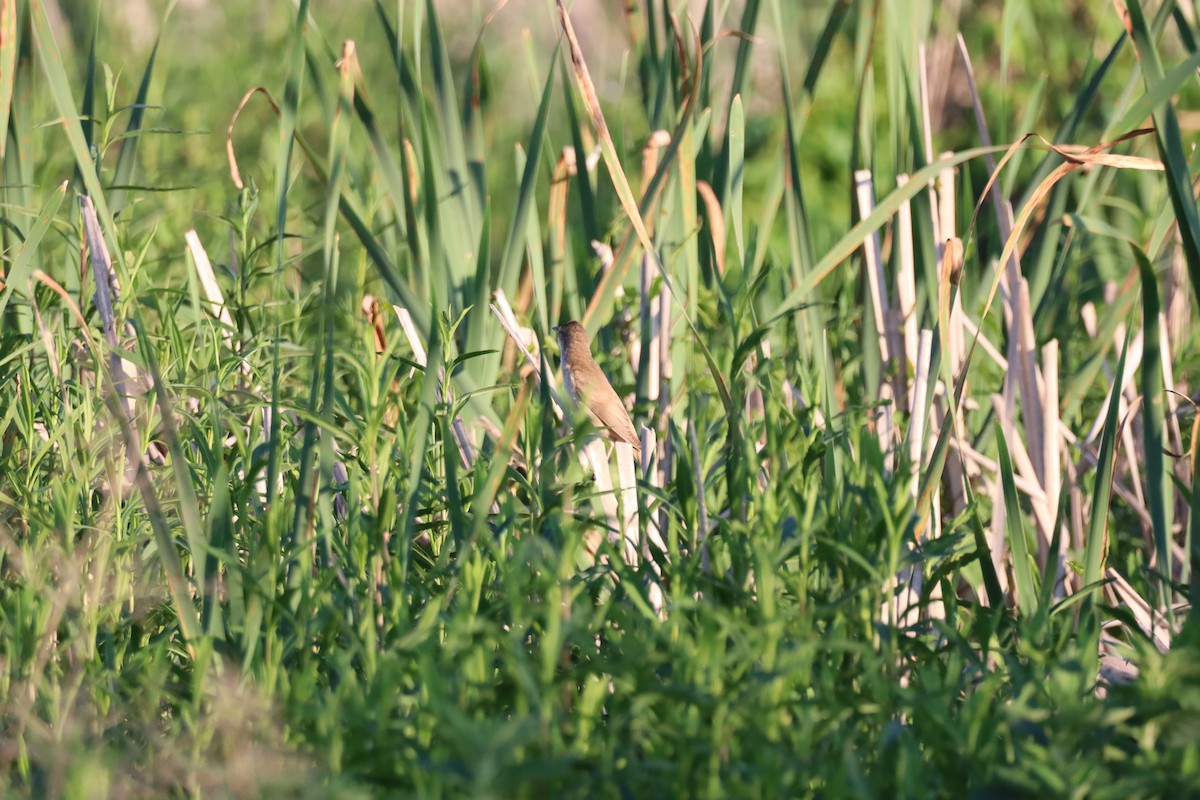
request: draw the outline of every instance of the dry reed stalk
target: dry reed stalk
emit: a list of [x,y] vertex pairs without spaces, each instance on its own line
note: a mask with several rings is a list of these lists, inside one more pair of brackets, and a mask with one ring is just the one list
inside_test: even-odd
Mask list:
[[[226,305],[208,255],[195,230],[191,229],[185,232],[184,237],[188,250],[192,257],[194,267],[208,303],[210,312],[222,325],[222,339],[230,350],[236,349],[233,337],[234,323]],[[243,361],[243,374],[247,372],[249,365]]]
[[548,383],[548,391],[552,405],[552,410],[559,422],[565,420],[564,403],[559,393],[553,371],[545,357],[544,353],[537,349],[536,340],[530,341],[524,334],[524,330],[517,322],[503,290],[497,290],[490,308],[532,370],[532,374],[539,383],[544,375]]
[[[612,248],[607,244],[601,241],[593,240],[590,244],[600,263],[600,270],[599,274],[601,278],[607,275],[611,270],[613,266],[615,257]],[[620,283],[615,287],[614,298],[620,298],[624,296],[624,288]]]
[[[939,226],[945,241],[958,240],[956,215],[955,170],[950,168],[939,172],[937,197],[939,202],[937,213]],[[963,320],[965,316],[962,307],[961,291],[955,297],[950,313],[950,320],[948,328],[949,354],[953,379],[958,380],[963,370],[966,357],[966,350],[963,332]],[[959,243],[959,253],[957,260],[961,270],[961,243]],[[969,396],[969,389],[964,384],[963,397]],[[946,246],[943,244],[942,257],[946,259]],[[962,435],[961,423],[957,423],[959,427],[956,433]]]
[[[997,462],[980,453],[967,443],[951,439],[950,446],[963,456],[963,458],[977,467],[984,473],[994,476],[991,480],[999,480],[999,466]],[[1022,474],[1014,473],[1014,486],[1033,502],[1042,502],[1046,497],[1040,485]]]
[[[1045,475],[1042,485],[1046,496],[1045,504],[1052,518],[1057,517],[1062,486],[1062,449],[1061,422],[1059,414],[1059,374],[1058,341],[1052,339],[1043,346],[1041,356],[1043,383],[1042,408],[1043,412],[1042,453]],[[1070,536],[1064,531],[1064,535],[1060,536],[1058,553],[1046,553],[1056,561],[1054,597],[1061,597],[1066,569],[1067,540]],[[1047,552],[1052,543],[1052,539],[1046,542]],[[1039,562],[1045,564],[1045,555]]]
[[[657,464],[659,486],[668,486],[673,482],[674,444],[670,426],[672,413],[672,388],[673,370],[671,357],[672,331],[672,308],[664,286],[657,295],[656,320],[657,351],[652,349],[652,361],[657,353],[658,370],[656,430],[661,434]],[[667,510],[663,509],[660,515],[659,527],[662,532],[669,530],[669,519]],[[643,446],[643,454],[648,451]]]
[[[1066,460],[1066,476],[1065,485],[1069,492],[1069,535],[1067,542],[1071,548],[1082,552],[1086,538],[1086,501],[1082,485],[1079,480],[1080,471],[1069,456]],[[1063,576],[1063,590],[1069,592],[1078,588],[1081,584],[1081,580],[1072,573],[1068,573]]]
[[1142,633],[1149,637],[1161,653],[1166,653],[1171,647],[1172,632],[1163,610],[1155,608],[1138,593],[1121,574],[1111,567],[1105,569],[1106,591],[1115,601],[1115,605],[1124,605],[1131,611]]
[[[919,473],[923,462],[923,453],[927,438],[925,409],[931,388],[929,371],[932,349],[933,333],[922,329],[912,387],[910,423],[908,434],[908,453],[910,464],[909,495],[915,502],[918,494]],[[903,568],[891,578],[885,588],[884,618],[899,627],[906,627],[917,622],[920,609],[920,599],[923,588],[923,565],[918,563]],[[945,613],[940,587],[935,586],[931,593],[931,600],[925,609],[931,619],[945,619]],[[905,539],[904,546],[907,553],[912,551],[914,543]],[[935,537],[940,530],[929,533]]]
[[[646,575],[649,601],[660,619],[665,619],[666,613],[663,594],[660,587],[662,575],[660,566],[650,553],[650,543],[666,554],[665,543],[657,533],[651,520],[647,520],[646,535],[643,539],[637,496],[637,486],[636,469],[632,447],[624,442],[615,442],[614,449],[617,460],[617,472],[618,482],[615,495],[620,501],[621,540],[626,563],[637,570],[642,562],[650,567]],[[607,472],[608,464],[607,459],[603,466]],[[647,444],[646,435],[643,432],[643,442]]]
[[1010,331],[1010,338],[1014,333],[1018,346],[1018,378],[1021,395],[1021,410],[1028,447],[1035,475],[1042,485],[1046,486],[1045,448],[1054,443],[1044,443],[1041,438],[1045,426],[1042,405],[1043,389],[1036,358],[1037,350],[1033,329],[1032,312],[1027,281],[1022,276],[1016,284],[1017,290],[1013,321],[1014,330]]
[[[939,172],[938,181],[936,217],[943,244],[940,250],[942,273],[946,275],[944,291],[949,291],[950,284],[958,284],[961,279],[963,252],[962,240],[958,238],[955,203],[954,169],[946,169]],[[946,352],[941,357],[949,359],[951,382],[962,380],[962,401],[964,405],[970,402],[970,385],[963,374],[967,357],[963,330],[966,317],[962,307],[962,291],[954,292],[947,319],[942,321],[946,328],[945,340]],[[959,514],[967,507],[966,483],[971,477],[968,468],[961,459],[947,461],[945,467],[950,506],[954,516]],[[952,437],[961,440],[966,436],[961,410],[951,419],[954,426]]]
[[[1144,356],[1144,341],[1142,331],[1138,331],[1130,345],[1130,352],[1127,362],[1126,377],[1120,386],[1118,402],[1118,416],[1123,422],[1127,422],[1131,411],[1137,407],[1141,400],[1136,380],[1136,374]],[[1120,431],[1122,446],[1120,456],[1124,459],[1133,493],[1137,497],[1136,504],[1139,509],[1147,509],[1139,465],[1137,444],[1133,426],[1128,424],[1122,424]],[[1144,535],[1148,538],[1152,535],[1148,523],[1143,530]],[[1124,327],[1119,332],[1122,340],[1114,343],[1119,347],[1124,338]],[[1132,361],[1133,370],[1128,369]]]
[[[658,168],[658,158],[660,150],[671,143],[671,136],[668,131],[660,129],[652,132],[642,150],[641,175],[641,183],[639,189],[639,196],[645,196],[649,188],[650,183]],[[653,234],[653,216],[646,218],[647,231]]]
[[[662,337],[661,322],[662,295],[650,295],[653,277],[652,266],[643,258],[640,286],[640,309],[643,329],[648,330],[650,337],[647,348],[647,397],[652,408],[658,407],[662,387],[660,354]],[[642,429],[642,470],[646,475],[646,479],[651,488],[662,489],[666,484],[662,459],[658,457],[658,446],[657,427],[660,421],[652,418],[650,426]],[[656,538],[661,541],[668,524],[666,509],[662,509],[658,515],[651,515],[647,521],[647,538]]]
[[149,378],[132,362],[122,357],[121,353],[137,349],[136,332],[128,322],[118,322],[115,309],[121,295],[120,284],[102,233],[93,203],[88,196],[84,195],[79,199],[88,262],[91,266],[95,288],[93,300],[101,321],[108,352],[109,373],[112,390],[128,424],[122,425],[127,453],[126,466],[117,497],[122,496],[138,482],[138,471],[146,461],[162,465],[165,461],[165,453],[155,441],[143,447],[139,430],[134,423],[138,416],[138,404],[149,389]]
[[[934,162],[934,150],[932,138],[932,124],[930,106],[930,94],[926,48],[923,40],[918,46],[918,68],[922,130],[925,160],[926,164]],[[936,262],[941,263],[943,244],[946,238],[940,226],[940,220],[938,211],[939,205],[935,184],[932,180],[928,186],[928,195],[930,206]]]
[[[593,437],[582,447],[581,459],[593,474],[598,497],[606,519],[610,542],[623,544],[622,551],[625,562],[635,567],[637,561],[637,550],[636,541],[630,542],[623,538],[620,512],[618,506],[618,499],[611,480],[610,464],[601,439]],[[599,549],[598,534],[593,534],[585,544],[593,557]]]
[[[1044,521],[1055,517],[1061,482],[1060,474],[1057,399],[1057,367],[1052,388],[1046,387],[1038,368],[1028,284],[1021,275],[1018,247],[1008,247],[1009,258],[999,266],[1006,276],[999,282],[1008,325],[1010,343],[1008,363],[1016,367],[1005,371],[1005,402],[1010,427],[1005,432],[1013,442],[1020,436],[1012,423],[1015,416],[1014,384],[1019,384],[1022,401],[1022,416],[1034,472],[1047,498],[1035,506],[1042,534],[1039,538],[1039,564],[1044,567],[1053,533]],[[973,106],[978,130],[984,146],[990,145],[990,137],[971,62],[963,37],[958,35],[958,48]],[[1012,237],[1014,219],[1011,205],[1002,199],[998,183],[993,178],[988,185],[988,193],[994,209],[1001,238],[1008,243]],[[1056,555],[1056,578],[1064,573],[1062,552]],[[996,161],[988,154],[986,161],[990,174],[996,175]],[[1055,347],[1048,355],[1058,355]]]
[[[1054,169],[1035,189],[1012,228],[1012,232],[1007,236],[999,261],[1006,265],[1018,247],[1020,235],[1058,181],[1072,172],[1088,165],[1101,165],[1124,169],[1160,171],[1164,168],[1161,162],[1146,158],[1107,153],[1114,145],[1148,134],[1148,130],[1135,130],[1114,140],[1100,143],[1087,148],[1057,146],[1038,136],[1045,145],[1063,158],[1065,162]],[[989,195],[999,176],[999,172],[1027,140],[1037,135],[1028,133],[1011,146],[989,179],[984,195]],[[980,319],[985,318],[993,303],[995,296],[1010,273],[1002,270],[994,279]],[[1010,382],[1006,387],[1006,399],[1010,402],[1014,394]],[[1014,350],[1010,350],[1009,363],[1014,364]],[[1125,447],[1128,461],[1132,447]],[[982,199],[975,209],[977,215],[982,206]],[[1127,283],[1132,281],[1134,274],[1131,270]],[[1040,397],[1040,390],[1028,393]],[[1035,380],[1029,382],[1037,387],[1036,374],[1034,370]],[[1136,471],[1136,465],[1131,463],[1130,467]],[[1124,406],[1124,395],[1119,403]],[[1019,337],[1020,332],[1018,327],[1015,331]],[[1010,369],[1009,376],[1015,371]]]
[[698,529],[693,532],[693,547],[699,549],[701,556],[701,567],[703,572],[707,573],[711,572],[711,565],[707,541],[710,528],[710,523],[705,496],[705,485],[704,476],[695,424],[690,420],[686,423],[688,440],[694,467],[693,479],[696,486],[698,525]]
[[964,314],[961,320],[966,333],[975,339],[986,354],[999,366],[1002,371],[1008,371],[1008,361],[1003,354],[1000,353],[998,349],[979,329],[971,320],[968,316]]
[[561,316],[562,287],[560,282],[565,268],[564,264],[566,249],[567,207],[571,177],[578,175],[575,151],[573,147],[564,147],[553,174],[549,191],[547,211],[548,228],[547,247],[549,259],[546,274],[551,275],[550,288],[558,287],[556,291],[550,291],[548,318],[555,320]]
[[[863,252],[866,265],[868,288],[881,358],[886,368],[890,364],[894,349],[887,319],[890,308],[886,280],[883,270],[880,236],[875,231],[864,244]],[[872,174],[869,170],[857,170],[854,175],[859,217],[863,220],[874,211],[875,203]]]
[[[626,547],[639,555],[642,543],[636,494],[636,471],[632,448],[629,444],[622,442],[614,444],[614,452],[617,462],[617,488],[621,509],[621,527]],[[626,559],[631,566],[636,566],[637,560]]]
[[[985,147],[991,147],[990,135],[974,75],[972,63],[963,38],[960,33],[957,37],[958,50],[971,99],[981,144]],[[1011,326],[1011,314],[1015,301],[1017,286],[1021,273],[1017,250],[1013,247],[1009,259],[999,267],[1005,271],[1006,281],[1001,281],[1001,290],[1006,320]],[[988,185],[988,195],[992,202],[997,221],[1001,241],[1007,241],[1011,235],[1013,224],[1013,216],[1011,207],[1001,196],[999,184],[993,181]],[[996,175],[996,163],[994,158],[989,152],[985,157],[985,163],[989,174]]]
[[[120,300],[121,290],[91,199],[85,195],[80,197],[81,213],[84,225],[86,245],[95,283],[94,303],[101,318],[104,335],[109,347],[109,361],[114,385],[130,420],[136,417],[137,402],[148,390],[148,381],[135,364],[121,356],[120,352],[134,350],[137,346],[137,337],[129,323],[119,324],[116,318],[115,307]],[[118,327],[122,334],[118,340]]]
[[1159,330],[1161,365],[1164,386],[1167,390],[1166,394],[1168,444],[1176,452],[1184,452],[1184,447],[1179,422],[1179,396],[1177,390],[1171,356],[1172,345],[1169,334],[1167,316],[1165,312],[1161,312],[1159,316]]
[[[915,311],[916,305],[914,241],[912,227],[911,201],[906,200],[899,209],[896,221],[896,236],[898,251],[898,260],[897,287],[899,322],[903,326],[904,351],[907,364],[916,368],[919,357],[919,343],[918,322]],[[901,187],[908,183],[909,175],[897,175],[897,188]],[[908,409],[911,413],[914,407]]]
[[911,463],[910,496],[915,502],[917,496],[920,471],[923,465],[923,453],[929,434],[925,410],[929,401],[931,389],[931,377],[929,372],[931,361],[933,338],[933,330],[923,329],[920,332],[910,406],[909,457]]
[[[991,524],[985,531],[993,566],[1003,592],[1007,595],[1011,587],[1008,574],[1008,567],[1010,559],[1010,550],[1006,527],[1007,521],[1007,508],[1005,504],[1001,480],[985,480],[985,488],[993,508]],[[981,604],[989,605],[987,593],[980,595]]]
[[[878,437],[884,457],[884,473],[890,476],[894,468],[894,445],[893,403],[896,393],[893,385],[892,354],[894,350],[886,279],[883,272],[881,248],[879,235],[876,231],[866,241],[863,248],[869,298],[877,335],[881,362],[880,400],[881,404],[878,426]],[[854,174],[859,216],[861,220],[867,218],[874,210],[873,180],[869,170],[857,170]]]
[[718,273],[723,275],[725,270],[726,233],[725,231],[723,211],[720,202],[710,184],[702,180],[697,180],[696,189],[701,198],[705,211],[705,219],[713,245],[714,254]]

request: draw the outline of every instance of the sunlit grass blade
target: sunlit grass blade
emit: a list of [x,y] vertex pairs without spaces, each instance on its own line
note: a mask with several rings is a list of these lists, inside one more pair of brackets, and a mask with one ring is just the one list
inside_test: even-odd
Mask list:
[[729,224],[733,229],[736,251],[739,256],[739,263],[745,266],[745,249],[743,223],[743,191],[745,179],[745,115],[742,101],[740,96],[735,96],[731,105],[727,134],[726,150],[728,154],[728,185],[724,194],[727,199],[726,205],[730,217]]
[[18,47],[17,12],[18,0],[0,0],[0,163],[4,159],[8,137],[7,133],[15,82]]

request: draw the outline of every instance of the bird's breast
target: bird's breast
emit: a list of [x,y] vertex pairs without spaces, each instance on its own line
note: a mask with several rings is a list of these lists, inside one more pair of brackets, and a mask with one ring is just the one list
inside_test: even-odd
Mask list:
[[575,379],[574,380],[573,371],[570,367],[565,367],[562,372],[564,387],[567,394],[573,402],[579,403],[579,396]]

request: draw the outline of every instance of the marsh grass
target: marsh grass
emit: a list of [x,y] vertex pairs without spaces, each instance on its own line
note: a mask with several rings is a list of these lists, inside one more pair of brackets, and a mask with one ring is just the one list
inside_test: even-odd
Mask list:
[[[1192,298],[1200,289],[1200,231],[1188,158],[1191,132],[1172,101],[1195,94],[1195,21],[1170,5],[1106,16],[1067,37],[1069,14],[1010,0],[960,18],[930,2],[696,4],[694,19],[666,3],[635,4],[617,86],[594,83],[595,56],[573,35],[575,8],[547,4],[526,22],[552,31],[515,58],[482,32],[468,51],[453,51],[433,0],[354,6],[371,19],[354,41],[331,45],[329,9],[303,1],[270,12],[289,26],[271,54],[281,82],[260,86],[255,58],[229,52],[228,160],[171,170],[171,146],[200,159],[161,81],[206,98],[208,71],[172,73],[160,42],[136,75],[109,41],[102,9],[86,53],[66,49],[42,2],[0,0],[0,242],[0,783],[11,796],[913,796],[1012,795],[1114,797],[1200,794],[1195,592],[1200,561],[1194,439]],[[641,465],[610,457],[555,395],[552,324],[584,320],[599,360],[645,430]],[[977,24],[998,35],[1001,66],[972,32]],[[534,97],[526,116],[512,111],[513,84]]]

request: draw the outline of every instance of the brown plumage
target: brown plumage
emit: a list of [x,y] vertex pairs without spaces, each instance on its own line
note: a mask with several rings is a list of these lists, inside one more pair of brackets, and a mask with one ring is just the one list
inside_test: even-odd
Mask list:
[[631,445],[635,453],[640,456],[641,452],[640,439],[623,403],[592,356],[587,331],[579,322],[571,321],[553,328],[558,337],[563,378],[566,391],[571,400],[582,405],[598,430],[614,441],[623,441]]

